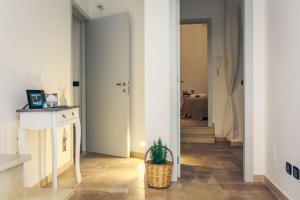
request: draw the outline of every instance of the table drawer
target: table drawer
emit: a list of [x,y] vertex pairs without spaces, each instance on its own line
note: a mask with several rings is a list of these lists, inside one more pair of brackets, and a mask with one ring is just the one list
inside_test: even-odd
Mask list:
[[66,110],[58,112],[57,121],[59,122],[69,120],[76,118],[80,117],[79,116],[79,114],[78,109],[69,109],[71,110]]

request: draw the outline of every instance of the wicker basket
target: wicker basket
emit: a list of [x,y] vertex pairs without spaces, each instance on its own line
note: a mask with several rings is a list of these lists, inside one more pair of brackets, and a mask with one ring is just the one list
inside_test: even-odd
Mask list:
[[146,152],[144,160],[145,162],[146,173],[146,177],[147,183],[149,187],[154,188],[160,189],[167,188],[170,186],[171,182],[171,177],[173,164],[174,160],[172,151],[169,148],[165,147],[167,151],[169,151],[170,154],[172,159],[171,163],[169,160],[166,164],[157,165],[159,164],[151,164],[151,161],[147,161],[146,159],[149,152],[150,152],[151,148]]

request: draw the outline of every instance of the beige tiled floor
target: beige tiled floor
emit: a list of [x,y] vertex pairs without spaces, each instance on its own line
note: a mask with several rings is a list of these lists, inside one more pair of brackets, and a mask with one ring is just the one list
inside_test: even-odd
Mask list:
[[76,184],[73,167],[68,170],[59,177],[59,187],[74,188],[75,190],[74,195],[69,199],[74,200],[96,200],[100,199],[119,200],[125,199],[130,200],[162,200],[166,199],[171,200],[235,200],[243,199],[248,200],[269,200],[276,199],[272,193],[262,184],[245,184],[242,180],[242,148],[230,148],[228,144],[221,143],[217,144],[186,144],[182,145],[182,178],[168,189],[162,190],[158,190],[147,188],[144,183],[144,175],[143,160],[137,159],[128,159],[116,158],[92,154],[87,154],[82,157],[81,171],[82,173],[82,184]]
[[53,190],[49,188],[35,188],[33,189],[28,189],[24,190],[23,195],[21,199],[22,200],[62,200],[68,198],[70,198],[73,194],[73,190],[71,189],[65,189]]

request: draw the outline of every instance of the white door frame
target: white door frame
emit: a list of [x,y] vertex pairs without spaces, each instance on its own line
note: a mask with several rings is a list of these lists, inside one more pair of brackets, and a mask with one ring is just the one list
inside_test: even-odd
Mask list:
[[[245,90],[245,96],[244,101],[245,109],[244,116],[245,114],[244,143],[244,182],[253,182],[253,165],[254,161],[253,156],[253,72],[254,74],[253,67],[253,0],[243,0],[244,24],[244,78],[245,82],[244,86]],[[171,29],[170,33],[171,47],[178,47],[171,51],[170,61],[176,66],[174,70],[170,70],[171,92],[171,103],[170,101],[171,109],[170,114],[171,114],[171,146],[177,150],[178,160],[177,166],[173,178],[177,173],[177,177],[180,177],[180,116],[179,112],[180,108],[180,80],[179,76],[180,64],[180,45],[179,41],[180,35],[180,0],[170,0],[170,21]],[[172,115],[177,113],[176,117],[172,116]]]
[[253,125],[253,81],[254,83],[253,76],[254,72],[253,67],[253,30],[253,14],[254,16],[253,6],[254,0],[243,0],[244,24],[244,79],[245,81],[244,86],[245,90],[244,103],[244,120],[245,118],[244,125],[245,123],[244,132],[244,182],[253,182],[253,177],[254,173],[253,168],[254,161],[253,148]]
[[[73,21],[73,16],[76,16],[81,22],[81,33],[82,37],[81,44],[82,49],[81,50],[81,80],[80,84],[81,98],[81,109],[80,107],[81,113],[81,117],[80,115],[81,121],[81,126],[82,132],[81,130],[82,136],[82,151],[86,151],[86,56],[85,51],[86,53],[85,45],[86,47],[85,41],[86,43],[85,36],[86,32],[85,29],[85,25],[86,21],[90,19],[88,15],[80,6],[76,1],[72,1],[71,6],[72,10],[71,14],[71,18]],[[73,53],[71,57],[72,75],[71,83],[72,87],[72,102],[74,97],[73,90]],[[72,52],[73,50],[73,39],[72,34],[73,36],[73,29],[71,24],[71,36]]]

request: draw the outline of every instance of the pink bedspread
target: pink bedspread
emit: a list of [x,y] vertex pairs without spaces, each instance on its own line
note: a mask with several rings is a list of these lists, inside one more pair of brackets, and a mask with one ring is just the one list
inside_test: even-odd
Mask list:
[[183,103],[181,109],[181,114],[182,116],[187,115],[192,117],[192,119],[204,120],[202,119],[207,118],[208,118],[208,95],[204,94],[206,95],[200,94],[202,95],[193,95],[184,98]]

